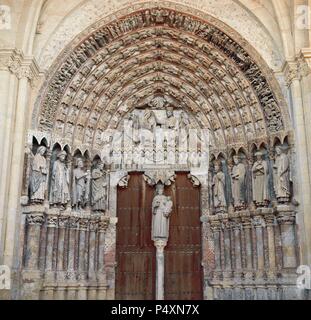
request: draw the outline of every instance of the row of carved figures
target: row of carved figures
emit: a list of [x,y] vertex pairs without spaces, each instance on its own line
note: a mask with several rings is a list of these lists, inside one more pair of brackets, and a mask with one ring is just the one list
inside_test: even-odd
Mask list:
[[32,162],[29,183],[29,198],[32,203],[44,203],[47,188],[49,191],[49,202],[52,207],[60,207],[64,209],[70,202],[74,209],[79,210],[90,204],[93,211],[97,211],[102,212],[106,211],[107,203],[108,176],[104,168],[103,162],[99,161],[95,162],[92,170],[86,170],[83,158],[79,157],[75,158],[74,168],[71,175],[66,162],[67,156],[67,152],[64,150],[57,153],[56,158],[51,164],[50,175],[48,168],[48,162],[45,155],[48,149],[44,146],[40,146],[37,150]]
[[[268,207],[274,198],[280,203],[288,203],[292,197],[290,170],[290,159],[287,151],[288,147],[279,145],[275,147],[276,157],[272,164],[272,174],[269,164],[270,160],[266,157],[264,152],[260,150],[255,153],[255,160],[250,169],[240,155],[233,155],[233,167],[228,171],[228,166],[223,162],[217,159],[214,163],[214,171],[211,178],[211,191],[212,205],[216,213],[225,212],[231,203],[235,210],[242,210],[246,208],[250,201],[257,207]],[[271,190],[270,185],[273,180],[273,191]],[[252,195],[249,200],[247,193]]]

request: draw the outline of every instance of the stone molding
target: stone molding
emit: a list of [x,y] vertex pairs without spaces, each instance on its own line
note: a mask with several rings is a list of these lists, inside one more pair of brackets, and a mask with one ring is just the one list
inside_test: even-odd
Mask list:
[[300,80],[305,77],[309,75],[311,71],[311,49],[309,48],[305,48],[307,49],[302,49],[301,51],[293,61],[288,61],[284,64],[283,69],[283,73],[285,77],[287,87],[288,86],[290,86],[293,80]]
[[39,67],[34,57],[29,56],[25,56],[21,50],[15,49],[0,49],[0,71],[9,71],[16,76],[19,80],[23,78],[27,78],[31,83],[36,80],[39,76],[40,70],[39,72]]

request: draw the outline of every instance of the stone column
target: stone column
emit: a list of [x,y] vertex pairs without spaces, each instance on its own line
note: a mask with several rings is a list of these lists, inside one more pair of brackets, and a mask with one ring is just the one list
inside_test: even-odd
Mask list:
[[67,268],[69,272],[74,272],[77,270],[76,265],[76,254],[78,245],[76,242],[76,232],[78,232],[79,220],[81,219],[78,217],[73,216],[69,218],[69,230],[68,249],[68,264]]
[[19,259],[22,248],[20,241],[21,214],[20,199],[22,188],[26,131],[26,127],[29,117],[28,105],[30,93],[30,85],[33,79],[38,76],[38,69],[33,57],[26,57],[21,50],[1,48],[0,51],[0,79],[1,83],[0,92],[1,103],[0,110],[1,115],[0,126],[1,154],[0,177],[0,264],[8,266],[11,270],[12,288],[11,293],[15,295],[16,291],[15,288],[19,285],[20,277],[20,263]]
[[65,232],[68,225],[69,216],[60,215],[58,221],[58,235],[56,261],[56,278],[58,285],[55,292],[54,299],[59,300],[64,300],[65,298],[65,277],[66,279],[65,272],[65,263],[64,256],[66,251],[65,246]]
[[42,226],[45,220],[44,212],[38,212],[36,213],[28,213],[26,217],[26,225],[27,231],[26,248],[24,258],[24,269],[34,270],[38,270],[39,266],[39,261],[40,239],[40,235]]
[[55,281],[55,267],[54,260],[55,262],[54,251],[54,242],[55,232],[58,225],[58,216],[53,214],[48,214],[46,220],[47,218],[46,231],[46,239],[45,262],[45,269],[44,274],[45,284],[48,288],[44,292],[44,299],[49,300],[53,300],[54,294],[53,285]]
[[88,299],[91,300],[96,300],[97,298],[97,287],[96,266],[96,240],[98,228],[98,225],[99,221],[97,217],[93,218],[90,219],[89,226],[89,249],[88,264],[88,268],[89,288]]
[[225,259],[224,266],[224,277],[229,278],[233,277],[232,276],[232,270],[231,251],[230,231],[230,227],[228,218],[225,218],[223,221],[223,228],[224,248],[224,261]]
[[157,240],[153,242],[156,248],[156,300],[164,300],[164,248],[165,248],[167,244],[167,240]]
[[114,299],[115,295],[115,280],[116,258],[116,227],[118,220],[118,218],[114,217],[110,217],[110,223],[105,235],[105,250],[104,259],[106,275],[107,283],[108,287],[107,292],[107,299],[109,300]]
[[97,275],[99,283],[98,296],[98,300],[105,300],[106,298],[107,285],[106,281],[105,262],[104,256],[105,250],[105,234],[107,229],[109,225],[109,218],[107,217],[101,217],[98,228],[98,252],[97,271]]
[[275,241],[274,228],[276,221],[274,214],[268,214],[268,215],[264,217],[267,228],[268,239],[268,243],[269,263],[269,273],[270,277],[275,277],[276,273],[276,254]]
[[26,220],[27,235],[26,244],[26,249],[24,253],[24,268],[22,272],[22,281],[23,285],[21,298],[25,300],[31,299],[38,300],[40,295],[40,291],[42,286],[42,280],[41,273],[39,269],[40,240],[40,237],[42,226],[45,220],[44,212],[39,212],[33,213],[29,212],[31,213],[27,213]]
[[300,61],[287,62],[284,69],[284,73],[287,81],[287,84],[291,92],[291,100],[295,133],[295,148],[296,152],[294,161],[297,161],[297,182],[294,184],[297,190],[298,201],[300,202],[300,209],[297,217],[298,223],[301,225],[300,230],[300,237],[301,241],[300,246],[301,250],[302,264],[311,265],[311,234],[310,229],[311,221],[311,217],[308,213],[311,206],[311,164],[310,153],[309,155],[310,146],[308,146],[309,133],[311,132],[310,127],[308,124],[311,120],[310,111],[310,70],[311,62],[310,53],[306,52],[307,53],[302,52],[300,59]]
[[257,215],[253,217],[253,224],[255,228],[256,239],[257,259],[257,270],[256,274],[259,279],[263,277],[264,267],[264,250],[263,233],[263,229],[262,231],[263,225],[263,221],[262,217]]
[[252,230],[251,217],[250,217],[247,212],[246,214],[242,215],[242,226],[244,235],[245,243],[245,267],[247,271],[245,276],[248,278],[251,278],[253,273],[253,262],[252,241]]
[[238,273],[237,276],[240,276],[239,272],[240,274],[242,267],[242,258],[241,251],[242,253],[241,240],[241,219],[237,217],[236,217],[232,219],[232,225],[234,237],[235,265],[235,273]]
[[283,263],[283,268],[296,268],[297,266],[296,240],[295,227],[296,215],[294,211],[290,206],[285,205],[277,206],[277,220],[281,230],[282,253]]
[[78,270],[80,281],[80,286],[78,290],[78,300],[87,300],[87,267],[87,257],[86,236],[88,228],[89,220],[88,218],[81,218],[79,222],[79,241],[78,266]]
[[221,257],[220,244],[220,240],[221,224],[217,217],[216,216],[217,220],[213,217],[214,218],[210,220],[211,229],[213,234],[214,242],[215,262],[215,274],[216,278],[217,278],[221,271]]

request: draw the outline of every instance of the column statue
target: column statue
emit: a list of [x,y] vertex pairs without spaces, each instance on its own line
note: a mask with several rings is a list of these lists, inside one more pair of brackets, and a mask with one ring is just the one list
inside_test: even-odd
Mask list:
[[156,194],[152,202],[152,240],[156,241],[157,240],[168,240],[169,234],[169,217],[172,211],[173,203],[170,197],[164,195],[164,185],[159,183],[156,187]]
[[37,151],[32,164],[31,168],[30,189],[30,198],[32,202],[43,202],[45,198],[46,183],[47,173],[47,162],[45,157],[44,156],[46,152],[46,147],[42,146],[40,146]]
[[283,149],[279,146],[275,147],[276,153],[276,158],[274,166],[273,165],[274,171],[274,188],[277,199],[281,202],[288,202],[291,195],[290,188],[290,161],[288,156]]
[[90,184],[88,182],[90,178],[90,174],[84,170],[84,165],[83,160],[80,158],[76,160],[76,167],[73,171],[72,190],[72,207],[79,210],[86,205],[88,198],[88,190],[87,186]]
[[51,180],[50,193],[50,205],[60,205],[63,207],[70,201],[69,184],[69,171],[65,163],[66,158],[67,154],[66,151],[62,151],[57,155],[57,159],[53,164]]
[[107,175],[105,171],[104,170],[104,166],[103,162],[98,162],[92,172],[91,189],[91,201],[92,209],[95,211],[99,211],[103,212],[106,210],[107,200]]
[[253,196],[253,200],[257,206],[265,206],[269,200],[268,183],[268,166],[267,162],[263,158],[263,154],[261,151],[257,151],[255,155],[256,156],[256,160],[252,168],[252,180]]
[[245,201],[244,188],[245,184],[246,168],[244,164],[240,160],[239,156],[234,156],[233,158],[234,164],[231,175],[232,181],[232,192],[234,203],[234,207],[237,208],[241,207],[244,205]]
[[215,166],[215,174],[212,180],[212,189],[213,193],[214,207],[216,208],[216,212],[219,211],[227,206],[225,195],[225,176],[223,172],[222,171],[220,164],[216,163]]

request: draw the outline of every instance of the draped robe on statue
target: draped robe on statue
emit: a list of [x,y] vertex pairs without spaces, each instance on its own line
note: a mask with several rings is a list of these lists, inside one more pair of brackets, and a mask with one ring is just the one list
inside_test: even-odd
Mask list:
[[252,171],[253,175],[252,183],[253,193],[253,201],[260,204],[264,203],[264,202],[269,200],[268,187],[268,166],[266,161],[265,160],[255,161]]
[[74,170],[73,175],[72,196],[72,205],[76,205],[80,204],[84,205],[85,201],[87,200],[86,197],[86,182],[85,171],[80,168],[78,168]]
[[244,187],[246,170],[244,164],[240,163],[236,165],[235,165],[232,170],[232,194],[233,192],[234,205],[239,205],[245,201],[243,193],[243,189]]
[[225,191],[225,176],[223,172],[218,172],[213,178],[213,186],[214,204],[215,208],[221,207],[225,207],[226,206]]
[[156,195],[153,200],[152,205],[152,211],[153,215],[152,220],[152,239],[166,239],[167,241],[169,234],[169,216],[172,210],[173,203],[170,197],[168,197],[164,195]]
[[43,201],[45,196],[45,186],[47,174],[47,166],[45,157],[38,153],[37,153],[34,159],[32,166],[32,173],[30,183],[30,187],[31,199],[36,201]]
[[105,211],[106,209],[106,190],[107,186],[106,175],[105,173],[98,169],[94,169],[92,172],[92,181],[91,186],[92,190],[91,199],[91,203],[94,210],[99,211]]
[[290,197],[290,179],[289,172],[290,164],[288,156],[286,154],[282,154],[276,158],[275,165],[276,170],[275,183],[275,192],[277,197],[280,198],[285,198]]
[[51,181],[50,200],[50,204],[66,204],[68,203],[70,199],[69,186],[69,173],[65,163],[61,162],[60,160],[56,160],[54,163],[52,173]]

